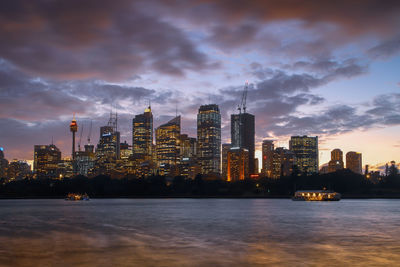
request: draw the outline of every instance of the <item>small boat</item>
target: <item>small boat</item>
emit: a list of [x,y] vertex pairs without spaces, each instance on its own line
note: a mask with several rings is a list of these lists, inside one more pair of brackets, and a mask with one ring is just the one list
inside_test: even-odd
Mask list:
[[74,193],[70,193],[66,196],[65,200],[77,201],[82,200],[86,200],[86,201],[90,200],[89,196],[85,193],[85,194]]
[[327,190],[298,190],[300,191],[296,191],[294,196],[291,200],[298,201],[339,201],[341,198],[341,194],[333,191]]

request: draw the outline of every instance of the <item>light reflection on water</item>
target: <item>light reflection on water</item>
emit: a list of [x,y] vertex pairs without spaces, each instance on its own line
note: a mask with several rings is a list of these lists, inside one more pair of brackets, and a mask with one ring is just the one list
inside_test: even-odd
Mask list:
[[88,202],[69,202],[62,200],[0,200],[0,265],[11,266],[227,266],[278,266],[367,266],[397,265],[400,261],[400,200],[343,200],[339,202],[301,202],[282,199],[102,199],[94,199]]

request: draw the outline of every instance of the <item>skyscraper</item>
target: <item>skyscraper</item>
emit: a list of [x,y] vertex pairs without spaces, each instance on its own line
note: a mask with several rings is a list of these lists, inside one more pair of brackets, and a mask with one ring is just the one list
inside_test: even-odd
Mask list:
[[298,171],[302,174],[310,175],[313,174],[318,173],[319,162],[318,145],[318,137],[298,136],[292,136],[289,145],[289,149],[295,153],[296,159],[296,164]]
[[197,129],[198,151],[198,159],[200,166],[202,174],[214,173],[219,175],[221,172],[221,117],[218,105],[214,104],[200,106],[197,116]]
[[351,151],[346,154],[346,168],[358,174],[362,174],[362,154],[358,152]]
[[146,108],[144,113],[135,116],[132,123],[132,151],[135,156],[148,160],[151,160],[152,155],[153,133],[153,117],[150,105],[148,108]]
[[49,145],[34,145],[34,166],[33,170],[37,177],[56,177],[57,175],[58,164],[61,162],[61,151],[53,144]]
[[273,169],[273,164],[272,160],[273,160],[274,145],[272,140],[263,140],[262,147],[262,168],[261,172],[268,177],[271,177],[272,167]]
[[232,147],[237,147],[244,148],[248,150],[249,160],[249,170],[252,175],[255,171],[254,165],[255,151],[255,116],[251,114],[247,113],[242,113],[238,114],[231,114],[231,141]]
[[181,123],[180,125],[181,117],[177,116],[165,124],[159,126],[156,130],[156,144],[157,162],[159,167],[166,165],[175,166],[179,163],[180,159],[180,151],[179,140],[181,135],[180,132]]
[[273,151],[272,156],[272,168],[270,172],[269,171],[270,176],[268,177],[277,179],[278,178],[292,175],[295,164],[296,157],[295,156],[294,152],[282,147],[278,147]]
[[331,151],[331,159],[328,164],[328,172],[335,172],[344,168],[343,157],[343,152],[339,149],[335,149]]
[[249,178],[249,158],[248,154],[249,152],[246,148],[233,147],[228,151],[227,156],[227,181],[233,181],[244,180],[245,178]]

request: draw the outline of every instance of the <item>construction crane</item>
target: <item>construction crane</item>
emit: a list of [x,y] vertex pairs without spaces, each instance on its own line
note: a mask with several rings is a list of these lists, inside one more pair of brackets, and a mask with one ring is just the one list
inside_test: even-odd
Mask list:
[[242,96],[241,101],[241,102],[238,106],[239,114],[241,114],[243,109],[243,113],[246,113],[246,103],[247,97],[248,85],[248,81],[246,81]]
[[90,141],[92,128],[92,121],[91,119],[89,131],[87,139],[88,143],[88,145],[90,145]]
[[78,151],[81,151],[81,142],[83,130],[83,123],[81,129],[80,133],[80,137],[78,143]]

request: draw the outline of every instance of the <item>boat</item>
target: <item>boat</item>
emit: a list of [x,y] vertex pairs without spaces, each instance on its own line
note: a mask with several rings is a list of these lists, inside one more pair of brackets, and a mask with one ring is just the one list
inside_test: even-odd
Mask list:
[[65,200],[69,200],[74,201],[84,200],[86,201],[90,200],[89,196],[85,193],[86,194],[72,193],[68,193],[66,197],[65,196]]
[[291,200],[298,201],[339,201],[341,198],[341,194],[330,190],[298,190],[300,191],[296,191],[294,196]]

